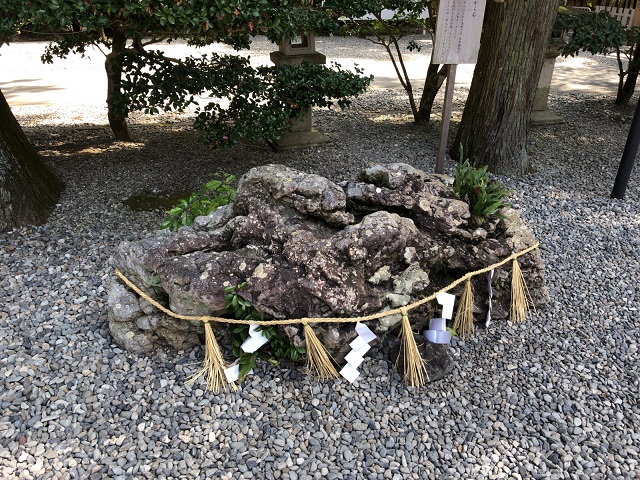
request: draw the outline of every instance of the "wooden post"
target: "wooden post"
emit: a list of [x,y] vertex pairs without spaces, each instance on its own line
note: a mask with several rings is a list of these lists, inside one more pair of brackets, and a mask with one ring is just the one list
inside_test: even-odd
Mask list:
[[635,8],[631,22],[630,27],[636,27],[640,26],[640,4],[638,4]]
[[446,152],[451,113],[457,66],[456,64],[447,64],[447,70],[448,68],[445,96],[443,108],[439,143],[436,158],[435,173],[440,174],[444,173],[444,159]]
[[626,189],[628,181],[630,177],[640,144],[640,99],[639,99],[631,125],[613,188],[611,195],[612,198],[623,199]]
[[439,144],[436,158],[435,173],[440,174],[444,173],[444,159],[446,152],[457,64],[476,64],[479,50],[486,0],[439,0],[438,7],[437,24],[432,56],[432,63],[446,65],[448,70]]

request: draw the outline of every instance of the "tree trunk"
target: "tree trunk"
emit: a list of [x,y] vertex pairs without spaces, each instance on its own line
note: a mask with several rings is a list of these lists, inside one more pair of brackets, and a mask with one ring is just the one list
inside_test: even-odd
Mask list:
[[52,207],[58,199],[63,187],[62,183],[55,177],[40,159],[15,118],[4,96],[0,90],[0,231],[7,231],[19,226],[34,223],[44,223]]
[[628,105],[628,104],[634,93],[640,68],[640,46],[638,43],[639,37],[634,46],[634,50],[628,66],[628,72],[623,87],[619,91],[615,103],[618,105]]
[[429,122],[435,98],[443,83],[447,76],[447,69],[443,66],[431,63],[428,68],[421,98],[417,113],[414,117],[415,123],[425,123]]
[[[415,123],[429,123],[436,95],[447,77],[447,70],[445,66],[441,66],[430,62],[427,73],[417,113],[414,117]],[[427,1],[429,16],[428,20],[431,32],[436,33],[438,5],[439,1],[434,0]],[[431,33],[431,40],[434,41],[434,35]]]
[[107,56],[105,62],[105,66],[108,82],[107,100],[109,124],[116,139],[123,141],[133,141],[127,125],[126,116],[123,112],[122,103],[122,96],[120,91],[123,69],[123,59],[126,47],[126,39],[124,27],[114,28],[112,42],[112,50]]
[[457,158],[460,144],[464,149],[464,154],[474,166],[488,165],[491,171],[505,173],[523,173],[531,170],[526,148],[529,119],[538,82],[559,4],[558,0],[508,0],[504,2],[488,1],[487,4],[478,60],[457,136],[451,151],[452,158]]

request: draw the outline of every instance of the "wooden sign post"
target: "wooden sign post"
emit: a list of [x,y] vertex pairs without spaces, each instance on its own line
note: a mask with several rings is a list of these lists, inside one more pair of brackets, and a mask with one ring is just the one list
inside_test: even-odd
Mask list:
[[440,0],[432,59],[433,63],[447,65],[447,81],[443,109],[440,139],[437,153],[435,173],[443,173],[450,120],[453,94],[455,82],[456,68],[458,64],[476,64],[479,48],[486,0]]

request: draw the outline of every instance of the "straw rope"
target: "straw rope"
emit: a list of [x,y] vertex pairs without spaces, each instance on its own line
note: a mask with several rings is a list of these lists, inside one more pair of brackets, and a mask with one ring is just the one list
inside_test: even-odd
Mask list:
[[527,286],[524,280],[524,276],[516,259],[514,259],[512,269],[511,307],[510,311],[512,322],[517,323],[525,322],[527,313],[532,307],[535,312],[535,305],[532,299]]
[[215,322],[231,324],[262,325],[279,325],[321,323],[351,323],[371,321],[393,315],[402,314],[434,300],[438,294],[449,291],[458,285],[473,277],[490,271],[508,263],[534,250],[539,247],[539,241],[535,244],[519,252],[514,253],[501,261],[494,264],[466,274],[438,291],[427,297],[421,299],[406,306],[369,315],[356,317],[338,317],[260,320],[249,320],[235,319],[211,316],[194,316],[179,314],[174,312],[160,304],[144,292],[124,275],[119,269],[115,269],[115,274],[130,288],[147,301],[164,313],[176,319],[192,321]]
[[322,380],[333,378],[338,378],[338,373],[333,365],[331,357],[315,334],[312,328],[307,323],[304,326],[305,341],[307,356],[307,372],[312,375]]
[[459,336],[463,339],[474,332],[473,305],[473,298],[474,294],[470,279],[467,279],[463,292],[460,298],[458,309],[454,321],[453,328]]
[[413,333],[408,316],[407,307],[400,307],[402,318],[400,336],[400,344],[401,352],[398,356],[396,363],[402,358],[404,370],[404,381],[409,385],[413,387],[419,387],[429,380],[426,361],[422,358]]

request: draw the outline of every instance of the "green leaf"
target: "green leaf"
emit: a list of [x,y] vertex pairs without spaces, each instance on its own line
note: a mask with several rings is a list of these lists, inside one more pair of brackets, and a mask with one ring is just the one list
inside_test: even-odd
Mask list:
[[239,366],[239,382],[244,381],[248,373],[254,368],[256,364],[257,354],[255,353],[248,356],[244,354],[240,357]]
[[511,193],[508,190],[502,189],[498,183],[490,179],[490,175],[487,166],[479,168],[475,168],[471,166],[468,160],[462,161],[462,149],[460,153],[461,161],[455,171],[453,189],[458,196],[468,202],[472,214],[478,217],[483,218],[489,215],[493,215],[497,210],[506,205],[503,199]]

